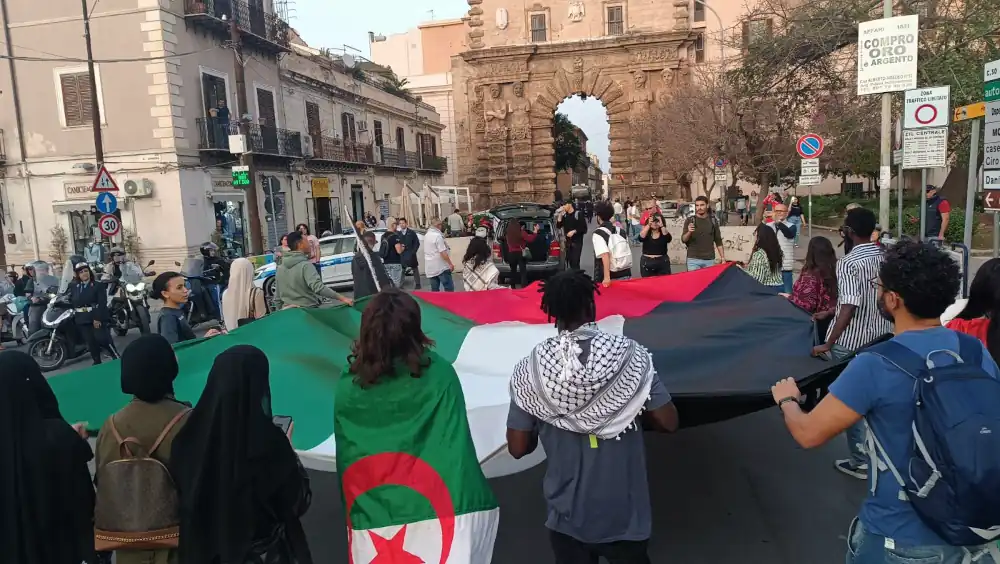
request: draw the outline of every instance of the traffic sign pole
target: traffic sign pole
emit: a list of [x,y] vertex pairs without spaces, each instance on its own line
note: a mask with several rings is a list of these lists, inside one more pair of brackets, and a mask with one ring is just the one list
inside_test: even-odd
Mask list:
[[[920,216],[918,240],[923,241],[925,237],[926,223],[926,215],[927,209],[926,202],[923,202],[920,206]],[[921,188],[920,186],[921,193],[925,194],[927,179],[927,169],[923,168],[921,171]]]
[[963,238],[963,242],[967,249],[971,249],[972,241],[972,234],[974,210],[974,202],[978,181],[978,162],[980,127],[980,120],[975,118],[972,122],[972,130],[971,134],[967,184],[967,196]]

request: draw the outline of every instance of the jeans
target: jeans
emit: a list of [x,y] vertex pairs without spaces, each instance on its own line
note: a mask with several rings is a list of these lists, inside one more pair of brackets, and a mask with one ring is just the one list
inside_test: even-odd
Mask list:
[[437,292],[442,289],[446,292],[454,292],[454,283],[452,273],[450,270],[446,270],[438,275],[429,278],[432,293],[433,292]]
[[847,544],[846,564],[962,564],[968,550],[972,558],[981,554],[974,564],[1000,564],[997,560],[1000,554],[995,540],[992,547],[985,546],[964,548],[951,546],[886,547],[887,542],[886,538],[868,531],[856,517],[849,528]]
[[387,275],[396,288],[400,288],[401,286],[403,274],[403,268],[401,264],[397,263],[395,264],[384,264]]
[[799,238],[801,233],[802,227],[802,216],[788,216],[786,220],[787,222],[796,227],[796,234],[794,238],[794,244],[797,245],[799,244]]
[[630,222],[629,226],[630,232],[630,239],[633,241],[638,242],[639,235],[641,231],[641,226],[638,224]]
[[550,543],[554,553],[556,564],[597,564],[602,556],[610,564],[650,564],[650,560],[647,550],[648,541],[621,541],[598,544],[584,543],[567,535],[550,530]]
[[714,259],[701,259],[687,258],[687,271],[693,271],[712,267],[716,264]]
[[792,293],[793,285],[793,271],[783,271],[782,274],[783,288],[783,292],[790,294]]

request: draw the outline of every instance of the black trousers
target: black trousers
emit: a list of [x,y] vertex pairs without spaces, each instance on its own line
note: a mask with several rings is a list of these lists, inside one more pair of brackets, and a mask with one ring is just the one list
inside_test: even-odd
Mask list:
[[568,267],[575,270],[579,270],[583,244],[582,241],[576,241],[567,239],[567,245],[566,254]]
[[581,542],[569,536],[550,530],[550,541],[555,557],[556,564],[598,564],[601,556],[610,564],[651,564],[647,551],[648,541],[620,541],[602,544],[590,544]]
[[102,350],[108,351],[112,358],[119,358],[118,353],[112,341],[110,334],[110,328],[107,322],[103,322],[101,328],[95,328],[92,323],[82,324],[78,324],[77,327],[83,339],[86,344],[94,364],[101,364],[101,354]]
[[517,287],[517,283],[522,287],[527,286],[527,270],[526,261],[521,251],[515,252],[508,252],[508,261],[511,271],[511,278],[510,283],[512,289]]
[[421,280],[417,260],[413,259],[412,264],[405,264],[403,274],[401,278],[401,286],[405,283],[406,269],[410,269],[414,280],[415,289],[421,289]]
[[642,277],[649,277],[667,275],[671,274],[671,267],[668,255],[654,258],[643,255],[640,259],[640,273]]

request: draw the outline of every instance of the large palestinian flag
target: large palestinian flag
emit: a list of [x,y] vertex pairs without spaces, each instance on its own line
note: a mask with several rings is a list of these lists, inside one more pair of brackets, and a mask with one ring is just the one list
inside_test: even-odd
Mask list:
[[[617,283],[602,291],[597,302],[599,325],[605,331],[628,335],[651,350],[658,373],[675,399],[684,427],[731,418],[771,406],[770,387],[778,378],[792,376],[813,396],[836,376],[841,367],[810,356],[814,330],[809,316],[735,267],[722,266],[693,272]],[[488,478],[520,471],[544,459],[541,450],[517,462],[505,454],[505,425],[509,402],[508,384],[514,365],[542,340],[556,333],[539,308],[540,296],[535,286],[520,290],[499,290],[477,293],[415,293],[422,309],[424,331],[436,342],[435,357],[454,371],[461,383],[476,454]],[[181,373],[174,386],[179,400],[197,401],[216,355],[235,344],[251,344],[263,350],[270,359],[273,412],[295,418],[294,444],[308,467],[335,471],[334,404],[335,389],[359,326],[363,301],[351,308],[343,306],[312,310],[294,309],[279,312],[227,335],[177,346]],[[119,365],[115,362],[50,378],[64,415],[70,421],[87,421],[94,430],[130,399],[120,392]]]

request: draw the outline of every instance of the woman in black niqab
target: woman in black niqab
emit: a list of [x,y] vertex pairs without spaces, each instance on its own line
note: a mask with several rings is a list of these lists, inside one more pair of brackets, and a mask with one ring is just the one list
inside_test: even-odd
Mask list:
[[93,511],[94,493],[87,464],[93,456],[90,447],[59,414],[58,402],[34,361],[19,350],[0,353],[0,443],[0,553],[3,561],[30,564],[76,564],[93,559]]
[[241,345],[226,350],[216,358],[204,390],[187,423],[175,439],[170,467],[181,499],[179,560],[185,564],[243,563],[252,562],[310,564],[311,559],[299,519],[308,507],[310,492],[307,478],[287,437],[272,421],[268,358],[263,352],[253,346]]

